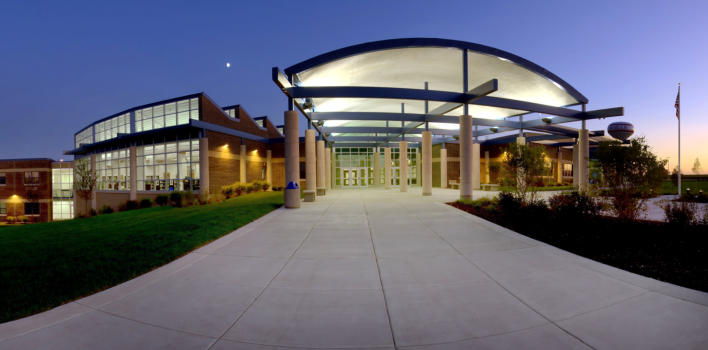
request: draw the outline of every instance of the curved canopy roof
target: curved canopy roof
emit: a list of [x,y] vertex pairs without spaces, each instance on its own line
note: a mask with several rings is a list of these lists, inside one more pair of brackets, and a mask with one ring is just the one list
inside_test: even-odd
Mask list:
[[[273,79],[309,119],[318,122],[319,129],[329,141],[382,142],[400,140],[403,134],[416,134],[427,128],[440,137],[455,136],[458,129],[457,116],[467,113],[475,118],[473,124],[481,126],[480,135],[526,127],[520,121],[508,119],[513,116],[541,113],[559,117],[552,122],[565,122],[599,117],[567,107],[586,104],[589,100],[569,84],[551,72],[519,56],[487,46],[460,41],[441,39],[413,38],[378,41],[351,46],[320,55],[286,68],[284,74],[274,68]],[[529,126],[549,124],[525,118]],[[610,114],[621,115],[616,109]]]

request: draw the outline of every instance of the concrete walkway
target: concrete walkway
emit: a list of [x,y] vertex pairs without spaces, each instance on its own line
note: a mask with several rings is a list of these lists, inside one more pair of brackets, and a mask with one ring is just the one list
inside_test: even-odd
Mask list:
[[38,315],[0,325],[0,349],[271,349],[290,348],[465,349],[708,349],[708,295],[625,272],[568,253],[527,238],[443,204],[457,197],[458,191],[434,189],[434,197],[421,197],[419,188],[411,188],[409,193],[379,190],[357,190],[335,191],[297,210],[280,209],[215,242],[161,268],[116,287]]

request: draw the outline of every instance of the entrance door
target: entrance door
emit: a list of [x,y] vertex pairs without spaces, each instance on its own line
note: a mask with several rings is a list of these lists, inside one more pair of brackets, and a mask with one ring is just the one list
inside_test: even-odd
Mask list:
[[340,174],[342,182],[344,188],[365,187],[368,185],[368,175],[367,168],[363,167],[354,167],[350,168],[340,168]]
[[398,167],[391,167],[391,185],[395,187],[400,185],[400,168]]

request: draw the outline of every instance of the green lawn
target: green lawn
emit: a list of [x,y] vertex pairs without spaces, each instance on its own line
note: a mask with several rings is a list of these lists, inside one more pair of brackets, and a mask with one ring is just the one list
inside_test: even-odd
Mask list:
[[[698,181],[694,179],[686,178],[687,179],[682,178],[682,189],[685,194],[687,188],[690,188],[692,193],[698,193],[699,190],[703,190],[704,193],[708,193],[708,181]],[[674,185],[671,180],[666,180],[662,185],[662,190],[663,194],[677,194],[677,185]]]
[[242,196],[219,203],[187,208],[158,207],[104,215],[83,219],[9,227],[0,230],[0,323],[29,315],[55,307],[64,303],[105,289],[150,271],[232,231],[281,206],[283,202],[283,192],[264,192]]

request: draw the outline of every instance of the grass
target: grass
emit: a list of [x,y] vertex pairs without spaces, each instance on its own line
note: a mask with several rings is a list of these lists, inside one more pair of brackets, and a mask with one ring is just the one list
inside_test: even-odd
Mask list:
[[[699,190],[703,190],[704,193],[708,193],[708,181],[698,181],[694,179],[686,178],[682,178],[682,191],[685,195],[687,187],[691,189],[691,193],[696,194]],[[669,195],[677,194],[678,186],[674,184],[671,180],[667,180],[662,183],[662,193],[665,194],[671,194]]]
[[281,206],[283,202],[283,192],[261,192],[231,199],[220,203],[184,208],[159,207],[109,214],[90,218],[39,224],[5,227],[0,231],[0,323],[26,316],[52,308],[67,302],[108,288],[150,271],[226,234]]

